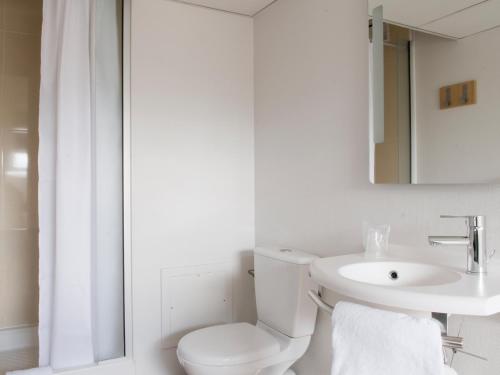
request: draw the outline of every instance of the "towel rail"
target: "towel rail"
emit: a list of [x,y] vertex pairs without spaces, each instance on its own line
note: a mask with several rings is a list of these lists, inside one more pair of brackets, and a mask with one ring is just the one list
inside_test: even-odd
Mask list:
[[319,308],[325,312],[330,315],[333,313],[333,306],[330,305],[325,302],[321,299],[321,295],[315,291],[309,289],[308,294],[309,296],[312,300]]
[[[323,311],[330,315],[333,313],[334,307],[328,304],[322,300],[321,295],[317,292],[313,290],[308,290],[308,294],[312,301]],[[452,336],[442,335],[442,343],[443,347],[455,350],[459,350],[463,349],[463,341],[464,341],[462,337],[456,337]]]

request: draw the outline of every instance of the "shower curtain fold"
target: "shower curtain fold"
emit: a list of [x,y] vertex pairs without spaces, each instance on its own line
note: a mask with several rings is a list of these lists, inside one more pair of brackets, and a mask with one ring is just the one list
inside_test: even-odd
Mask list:
[[94,210],[93,155],[94,142],[93,119],[91,36],[92,0],[44,0],[43,12],[41,76],[39,119],[39,246],[40,250],[39,271],[40,296],[39,309],[39,365],[59,369],[88,365],[94,363],[94,308],[92,286],[94,235],[92,226]]

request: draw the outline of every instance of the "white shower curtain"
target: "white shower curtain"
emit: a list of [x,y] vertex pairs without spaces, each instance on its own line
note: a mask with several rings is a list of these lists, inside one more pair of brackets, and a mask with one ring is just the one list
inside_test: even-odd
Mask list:
[[88,365],[95,362],[93,336],[94,316],[92,274],[95,231],[93,227],[94,205],[94,156],[93,102],[91,40],[92,0],[43,0],[43,15],[39,134],[39,243],[40,255],[39,272],[40,292],[39,315],[39,365],[57,369]]

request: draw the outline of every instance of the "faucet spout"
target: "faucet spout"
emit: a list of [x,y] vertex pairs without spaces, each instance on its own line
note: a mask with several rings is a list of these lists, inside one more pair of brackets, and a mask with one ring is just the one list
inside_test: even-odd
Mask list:
[[470,242],[470,241],[469,237],[465,236],[429,236],[428,238],[430,246],[438,246],[442,245],[455,246],[468,246]]
[[465,246],[467,250],[467,272],[475,274],[483,274],[487,272],[488,254],[486,250],[485,217],[483,216],[466,216],[462,217],[448,216],[442,216],[442,218],[466,218],[467,236],[429,236],[428,241],[431,246]]

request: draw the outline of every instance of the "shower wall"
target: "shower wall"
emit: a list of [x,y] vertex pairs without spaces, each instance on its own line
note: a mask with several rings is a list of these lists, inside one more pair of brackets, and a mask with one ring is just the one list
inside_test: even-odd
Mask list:
[[37,210],[37,149],[38,99],[40,76],[40,47],[42,12],[42,0],[0,0],[0,333],[8,329],[37,325],[38,288],[37,284],[38,274],[38,250],[37,241],[38,233]]

